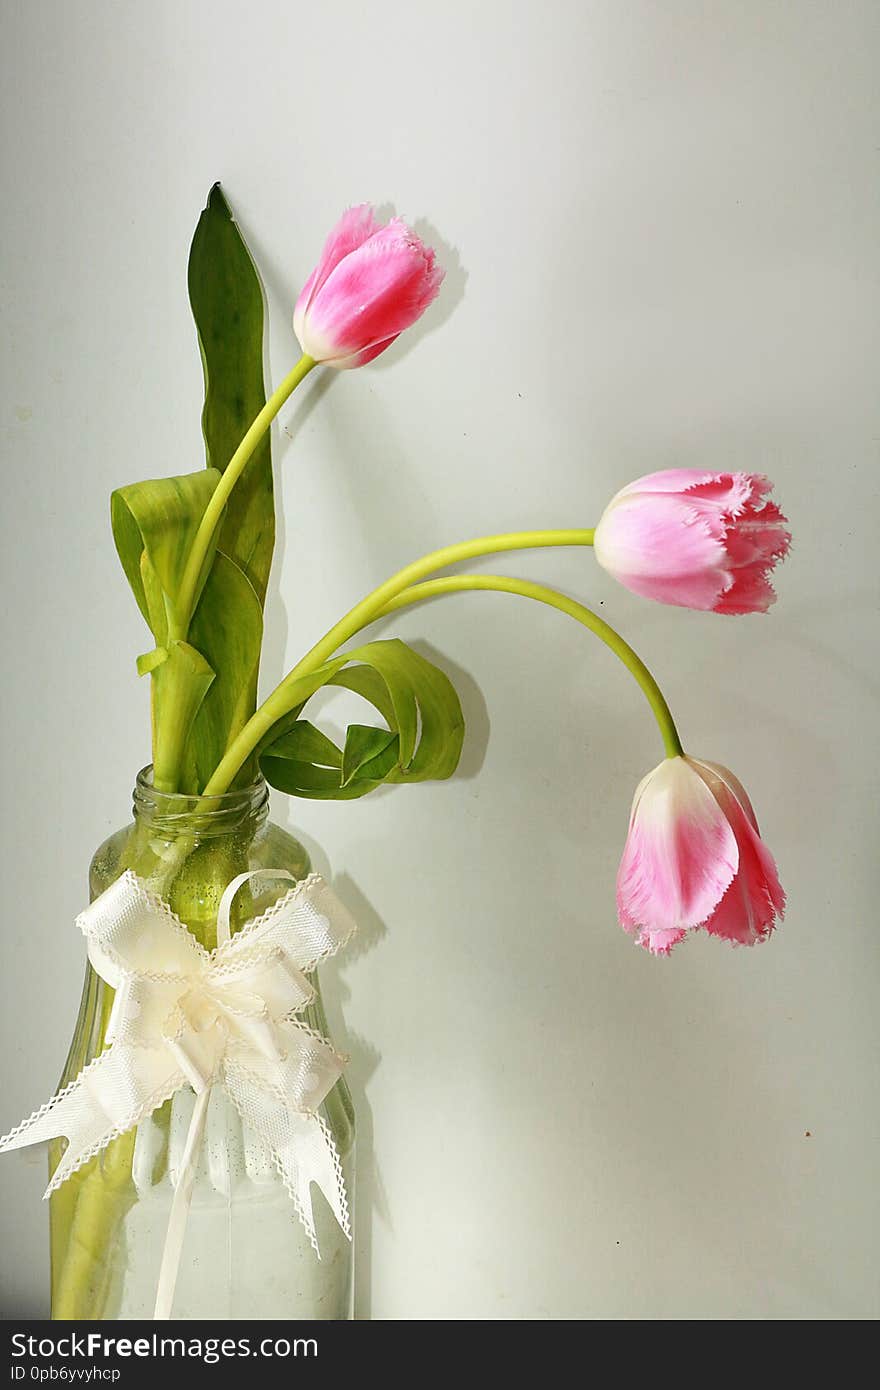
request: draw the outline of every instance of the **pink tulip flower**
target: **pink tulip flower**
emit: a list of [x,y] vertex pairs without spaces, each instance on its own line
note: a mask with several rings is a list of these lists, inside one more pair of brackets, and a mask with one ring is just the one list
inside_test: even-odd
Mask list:
[[725,767],[687,756],[669,757],[642,780],[634,796],[627,839],[616,882],[619,923],[653,954],[665,955],[692,929],[701,928],[732,943],[749,945],[767,938],[784,909],[785,900],[773,858],[761,839],[752,806],[739,780]]
[[764,499],[773,485],[762,475],[742,473],[716,473],[679,469],[654,473],[629,484],[612,499],[595,530],[594,545],[597,561],[634,593],[668,604],[729,614],[765,612],[776,596],[767,575],[789,550],[791,538],[785,517],[775,504]]
[[317,361],[338,368],[353,368],[367,363],[389,347],[401,332],[415,323],[437,295],[445,273],[433,252],[397,217],[384,226],[376,223],[371,206],[363,205],[346,211],[328,238],[321,257],[298,298],[294,315],[294,329],[303,351]]

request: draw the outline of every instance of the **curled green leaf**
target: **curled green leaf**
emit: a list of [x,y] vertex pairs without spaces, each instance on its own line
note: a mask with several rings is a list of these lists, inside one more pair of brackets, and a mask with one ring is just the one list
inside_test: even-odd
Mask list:
[[169,625],[187,557],[208,501],[217,485],[219,474],[211,469],[192,474],[135,483],[114,491],[111,497],[111,522],[118,555],[138,605],[159,647],[167,643]]
[[[323,799],[349,799],[363,795],[383,784],[447,778],[456,770],[464,734],[464,719],[454,686],[443,672],[399,639],[368,643],[324,664],[320,669],[289,684],[289,713],[281,718],[264,740],[259,752],[260,767],[271,785],[292,795]],[[371,703],[385,721],[385,728],[356,724],[349,726],[343,751],[312,724],[297,717],[305,702],[322,686],[331,684],[347,688]]]

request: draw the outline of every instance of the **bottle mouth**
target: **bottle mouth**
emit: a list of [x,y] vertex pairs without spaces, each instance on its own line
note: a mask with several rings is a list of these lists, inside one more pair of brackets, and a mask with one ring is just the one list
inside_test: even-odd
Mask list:
[[133,812],[135,820],[148,822],[152,829],[162,831],[170,836],[195,832],[200,837],[228,834],[246,824],[262,821],[267,814],[269,791],[265,778],[259,777],[246,787],[211,796],[157,791],[153,784],[153,768],[150,764],[138,773],[133,794]]

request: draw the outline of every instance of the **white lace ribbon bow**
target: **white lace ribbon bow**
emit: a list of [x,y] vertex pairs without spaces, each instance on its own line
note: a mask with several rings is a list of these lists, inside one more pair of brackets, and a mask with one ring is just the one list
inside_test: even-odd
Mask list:
[[[87,940],[91,966],[116,991],[104,1050],[69,1085],[0,1142],[0,1152],[64,1136],[69,1143],[46,1191],[46,1197],[117,1136],[131,1129],[187,1083],[199,1096],[191,1138],[187,1180],[191,1189],[208,1094],[215,1083],[223,1086],[243,1121],[265,1141],[313,1247],[318,1250],[309,1185],[317,1183],[346,1235],[350,1235],[348,1208],[339,1159],[331,1134],[317,1110],[341,1074],[345,1059],[325,1040],[295,1019],[315,995],[306,973],[341,948],[355,930],[354,920],[319,875],[310,875],[230,939],[229,912],[234,893],[250,878],[292,878],[282,871],[239,875],[225,890],[218,914],[218,948],[208,953],[164,902],[128,871],[76,919]],[[188,1202],[182,1174],[177,1185],[184,1220]]]

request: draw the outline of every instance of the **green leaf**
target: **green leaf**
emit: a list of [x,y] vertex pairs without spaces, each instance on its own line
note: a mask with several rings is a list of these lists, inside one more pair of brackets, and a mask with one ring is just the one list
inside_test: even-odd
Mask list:
[[399,750],[399,735],[389,730],[360,725],[350,725],[347,730],[342,763],[342,785],[348,785],[358,778],[371,777],[380,781],[397,765]]
[[215,672],[201,653],[188,643],[176,640],[168,644],[166,659],[153,667],[152,713],[154,732],[154,767],[155,785],[160,790],[172,790],[190,732],[215,678]]
[[347,689],[361,696],[376,708],[390,728],[397,727],[394,709],[386,684],[377,671],[366,665],[344,667],[326,682]]
[[255,707],[262,628],[262,611],[274,543],[274,509],[269,437],[256,450],[233,491],[201,575],[185,651],[169,642],[181,577],[203,513],[232,454],[265,402],[263,379],[263,296],[253,263],[218,185],[214,187],[195,231],[187,277],[205,376],[203,422],[208,468],[197,474],[136,484],[113,493],[111,515],[117,550],[139,607],[155,638],[155,649],[139,659],[139,671],[153,675],[154,757],[170,782],[180,781],[186,790],[199,790]]
[[[259,599],[245,573],[223,552],[218,550],[190,626],[190,641],[200,651],[217,676],[198,709],[193,722],[187,761],[186,783],[189,790],[201,790],[222,757],[229,740],[237,735],[255,707],[263,624],[262,611]],[[242,770],[239,781],[250,781],[254,768],[249,765]]]
[[361,695],[377,708],[390,727],[398,733],[400,742],[400,762],[404,767],[411,762],[415,748],[419,724],[419,710],[413,682],[406,678],[404,658],[397,652],[384,650],[395,646],[414,657],[417,655],[396,638],[386,642],[373,643],[352,653],[364,664],[347,669],[332,679],[332,683],[352,690]]
[[169,614],[173,608],[188,553],[207,504],[217,485],[220,474],[210,469],[198,473],[135,483],[114,491],[111,497],[111,521],[117,552],[139,607],[159,647],[167,643]]
[[[223,471],[244,434],[265,403],[263,367],[263,295],[255,267],[219,184],[214,184],[197,225],[190,253],[188,274],[189,296],[198,336],[205,380],[205,400],[202,420],[208,467]],[[273,553],[275,524],[270,438],[268,431],[246,466],[230,498],[217,546],[244,572],[263,606]]]
[[342,754],[332,740],[310,722],[298,719],[279,739],[274,740],[272,750],[275,756],[321,767],[342,769]]
[[136,662],[138,674],[142,676],[153,672],[168,659],[169,655],[168,647],[156,647],[149,652],[139,656]]
[[340,800],[357,799],[380,786],[382,781],[364,779],[355,781],[345,786],[340,785],[340,771],[275,757],[267,753],[260,761],[261,770],[271,786],[288,794],[314,800]]
[[[289,710],[269,732],[258,751],[260,767],[271,785],[290,794],[319,799],[349,799],[363,795],[383,784],[450,777],[458,764],[464,733],[464,720],[455,688],[443,672],[398,639],[366,644],[324,664],[320,669],[288,686]],[[309,697],[326,684],[340,685],[362,696],[376,708],[388,725],[385,730],[358,724],[349,727],[343,752],[298,714]]]
[[[398,639],[370,643],[349,653],[349,659],[362,664],[333,674],[332,683],[356,690],[370,700],[400,737],[399,765],[389,773],[387,780],[396,782],[448,778],[455,770],[460,756],[464,733],[464,720],[458,696],[449,678],[428,660]],[[379,676],[383,689],[376,683]]]
[[165,632],[168,625],[168,611],[162,585],[147,551],[142,550],[139,568],[144,600],[150,628],[156,634]]
[[381,780],[362,778],[346,786],[342,782],[343,754],[328,736],[307,721],[295,720],[273,744],[261,760],[261,768],[273,786],[290,794],[313,799],[354,799],[380,785]]

